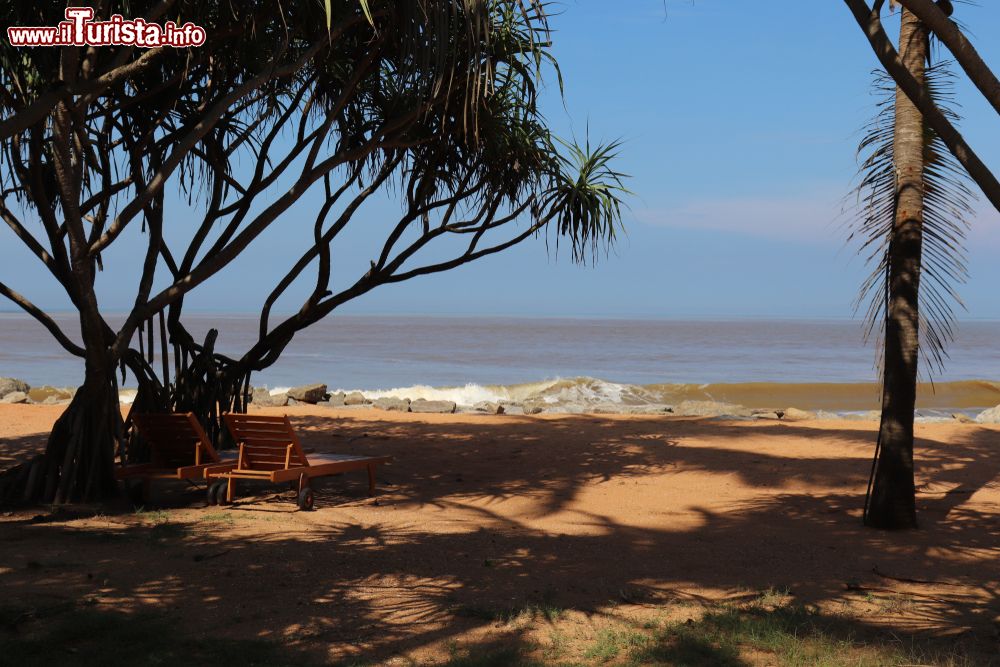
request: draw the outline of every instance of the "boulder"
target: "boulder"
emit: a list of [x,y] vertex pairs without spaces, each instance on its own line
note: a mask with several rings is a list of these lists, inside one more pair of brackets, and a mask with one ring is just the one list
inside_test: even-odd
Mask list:
[[977,416],[975,420],[977,423],[984,424],[1000,424],[1000,405],[984,411]]
[[957,422],[966,424],[971,423],[975,423],[974,419],[967,415],[962,413],[954,413],[950,416]]
[[253,387],[250,400],[251,404],[259,405],[264,402],[270,400],[270,393],[268,389],[260,387]]
[[416,413],[454,413],[457,407],[456,403],[451,401],[418,399],[409,404],[410,411]]
[[0,403],[7,404],[21,404],[26,403],[30,400],[28,396],[25,392],[19,391],[13,391],[8,393],[0,399]]
[[546,406],[542,403],[529,401],[522,404],[522,410],[523,414],[528,415],[534,415],[542,413]]
[[372,403],[362,393],[355,391],[346,395],[344,399],[344,405],[349,406],[364,405]]
[[473,409],[478,412],[495,415],[504,414],[506,409],[501,404],[485,401],[474,404]]
[[30,390],[30,385],[20,380],[13,378],[8,378],[4,377],[0,379],[0,399],[12,393],[17,392],[27,394]]
[[384,398],[379,398],[374,401],[374,407],[382,410],[408,412],[410,409],[410,401],[407,399],[402,399],[395,397],[382,397]]
[[345,394],[342,392],[330,395],[327,400],[321,401],[315,405],[328,408],[337,408],[345,406]]
[[284,407],[288,402],[288,396],[285,392],[277,395],[271,395],[269,391],[265,388],[254,388],[251,403],[256,406],[261,407]]
[[776,421],[782,419],[781,415],[777,412],[773,411],[765,411],[761,412],[755,412],[752,416],[756,419],[761,420]]
[[300,386],[289,389],[287,393],[289,398],[299,402],[313,404],[326,400],[327,392],[327,386],[324,384],[312,384],[310,385]]
[[817,419],[817,415],[814,413],[792,407],[785,409],[782,418],[782,420],[791,422],[813,420]]

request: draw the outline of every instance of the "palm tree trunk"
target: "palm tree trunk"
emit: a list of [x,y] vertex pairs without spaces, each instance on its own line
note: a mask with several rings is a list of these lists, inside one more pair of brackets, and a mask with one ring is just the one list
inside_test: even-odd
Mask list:
[[[923,116],[898,87],[895,102],[894,157],[897,178],[895,219],[889,242],[888,285],[883,367],[883,397],[879,439],[880,446],[870,499],[865,518],[866,525],[885,529],[916,528],[916,516],[913,457],[914,418],[918,365],[919,333],[918,300],[923,234],[925,130]],[[900,38],[900,51],[903,62],[920,82],[924,81],[928,52],[928,38],[926,28],[914,15],[903,8]]]

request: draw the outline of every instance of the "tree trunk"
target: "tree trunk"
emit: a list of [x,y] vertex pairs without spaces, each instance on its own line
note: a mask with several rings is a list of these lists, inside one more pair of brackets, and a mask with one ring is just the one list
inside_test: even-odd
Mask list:
[[85,382],[78,390],[71,403],[53,427],[45,453],[46,467],[45,484],[25,491],[25,497],[55,503],[82,501],[88,502],[106,499],[117,494],[117,485],[114,475],[114,455],[123,435],[123,425],[113,368],[93,368],[88,364]]
[[[894,154],[897,181],[895,219],[889,242],[888,285],[883,367],[883,395],[878,457],[865,521],[867,525],[884,529],[916,528],[913,452],[915,402],[918,369],[919,331],[918,299],[922,248],[925,128],[923,117],[902,91],[897,88],[895,103]],[[911,13],[903,8],[900,38],[900,54],[907,67],[920,82],[924,81],[928,50],[926,27]]]

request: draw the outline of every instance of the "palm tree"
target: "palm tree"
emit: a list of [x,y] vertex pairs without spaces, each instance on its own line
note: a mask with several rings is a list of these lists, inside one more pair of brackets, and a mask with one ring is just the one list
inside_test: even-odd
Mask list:
[[[864,518],[866,525],[886,529],[916,528],[913,446],[918,363],[922,349],[930,354],[929,361],[940,368],[944,360],[944,345],[952,336],[954,321],[949,301],[957,299],[952,283],[964,279],[965,269],[962,244],[972,195],[963,182],[962,170],[912,102],[889,78],[881,74],[877,85],[888,94],[859,151],[869,153],[862,166],[863,214],[858,231],[877,266],[861,290],[872,299],[868,310],[869,334],[879,321],[884,325],[882,352],[882,414]],[[931,66],[928,33],[921,21],[906,8],[902,9],[899,50],[904,64],[918,81],[932,91],[938,103],[946,101],[949,79],[947,64]]]

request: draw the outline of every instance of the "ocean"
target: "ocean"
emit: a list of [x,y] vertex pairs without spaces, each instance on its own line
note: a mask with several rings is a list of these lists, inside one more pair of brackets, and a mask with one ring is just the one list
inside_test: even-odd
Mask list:
[[[686,400],[713,400],[753,407],[792,407],[837,411],[864,411],[879,407],[874,346],[864,343],[861,322],[772,320],[714,321],[428,317],[336,315],[299,334],[276,365],[255,376],[253,384],[274,389],[320,381],[333,389],[360,390],[370,396],[391,395],[412,398],[446,398],[467,406],[482,400],[540,400],[575,411],[598,405],[670,404]],[[961,323],[944,369],[921,378],[935,384],[921,386],[919,406],[926,409],[972,411],[1000,404],[1000,323],[974,321]],[[34,385],[74,386],[82,379],[82,361],[67,356],[45,331],[26,315],[0,312],[0,376],[19,377]],[[218,351],[233,354],[244,351],[256,337],[257,320],[250,315],[194,315],[187,322],[196,338],[212,327],[220,329]],[[74,331],[72,315],[57,317],[66,331]]]

